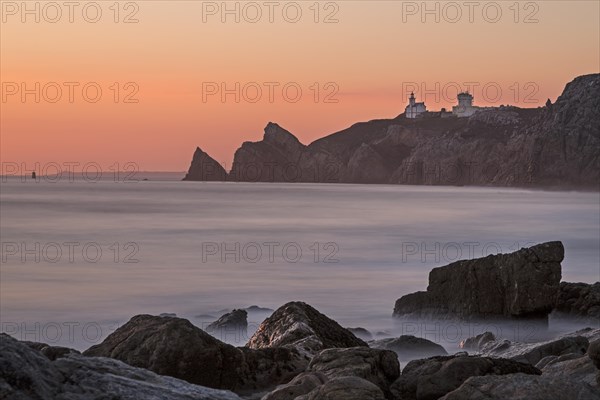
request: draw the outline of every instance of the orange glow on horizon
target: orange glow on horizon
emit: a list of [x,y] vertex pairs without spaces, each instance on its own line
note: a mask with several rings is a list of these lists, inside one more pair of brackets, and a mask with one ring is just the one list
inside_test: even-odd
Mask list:
[[[135,162],[141,170],[186,171],[197,145],[221,163],[230,165],[235,150],[245,141],[261,140],[265,124],[272,120],[297,136],[305,144],[361,121],[398,116],[407,104],[407,90],[417,85],[417,101],[425,101],[429,111],[452,107],[455,82],[464,90],[473,84],[476,106],[511,104],[523,107],[541,107],[549,97],[554,102],[568,82],[579,75],[600,71],[600,3],[591,1],[520,2],[518,11],[509,8],[513,2],[502,2],[502,19],[493,23],[478,10],[470,23],[463,9],[463,19],[455,23],[444,20],[453,17],[445,2],[440,2],[440,21],[405,8],[410,2],[371,1],[320,2],[317,16],[313,2],[302,2],[302,18],[294,24],[275,11],[274,21],[262,20],[250,23],[250,8],[235,22],[230,15],[224,24],[220,12],[208,7],[222,2],[158,1],[120,2],[118,17],[110,7],[114,2],[102,2],[102,19],[96,23],[87,22],[76,10],[73,23],[63,20],[54,23],[44,20],[54,16],[48,8],[37,23],[32,16],[23,23],[21,12],[10,7],[21,2],[2,1],[0,66],[2,86],[0,123],[1,137],[0,155],[3,162],[33,163],[92,161],[107,167],[115,163]],[[210,95],[206,90],[224,82],[229,91],[239,82],[239,89],[221,99],[221,91]],[[94,103],[79,89],[88,84],[90,93],[99,86],[103,96]],[[28,93],[22,101],[21,83],[31,90],[39,82],[39,103],[35,102],[36,93]],[[77,82],[72,103],[65,82]],[[53,103],[56,86],[63,88],[59,100]],[[294,103],[294,89],[302,89],[302,96]],[[139,20],[133,23],[123,23],[126,18]],[[40,13],[48,2],[40,2]],[[239,2],[241,11],[248,2]],[[497,87],[502,95],[495,99]]]

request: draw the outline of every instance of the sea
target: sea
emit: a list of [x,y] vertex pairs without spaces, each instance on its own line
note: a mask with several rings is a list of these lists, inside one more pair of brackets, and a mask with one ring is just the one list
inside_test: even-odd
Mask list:
[[[376,337],[391,337],[411,333],[440,343],[450,350],[458,349],[460,340],[487,329],[510,340],[535,339],[538,327],[490,325],[486,322],[420,324],[391,318],[395,300],[406,294],[426,289],[430,269],[460,260],[510,252],[542,242],[560,240],[566,246],[561,276],[564,281],[593,283],[600,280],[600,193],[592,192],[532,190],[509,188],[335,184],[184,182],[182,173],[139,173],[136,179],[98,179],[2,176],[0,186],[0,232],[2,248],[0,271],[0,330],[22,340],[38,341],[83,350],[98,343],[136,314],[176,314],[202,328],[229,310],[257,305],[249,314],[248,331],[221,333],[220,339],[241,347],[270,311],[290,301],[304,301],[346,327],[364,327]],[[590,324],[551,319],[547,329],[554,334],[568,333]]]

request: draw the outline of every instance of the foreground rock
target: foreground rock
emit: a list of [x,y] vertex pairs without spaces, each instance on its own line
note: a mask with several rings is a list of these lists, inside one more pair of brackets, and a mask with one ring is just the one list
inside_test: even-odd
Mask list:
[[542,373],[533,366],[510,360],[475,356],[457,355],[453,356],[434,357],[426,359],[412,361],[407,364],[398,380],[392,385],[391,390],[395,397],[404,400],[434,400],[458,388],[469,378],[473,376],[514,374],[519,373],[538,375]]
[[404,360],[422,358],[426,358],[434,356],[447,355],[447,351],[442,346],[423,338],[419,338],[411,335],[403,335],[397,338],[392,338],[377,340],[370,342],[369,346],[373,348],[390,350],[395,352],[399,358]]
[[146,370],[132,367],[122,362],[108,358],[86,357],[74,352],[66,353],[52,361],[35,349],[4,334],[0,334],[0,398],[5,399],[82,400],[105,400],[110,399],[131,400],[143,399],[164,400],[241,400],[238,396],[230,392],[206,388],[173,378],[158,375]]
[[93,346],[83,353],[88,356],[99,356],[117,359],[136,367],[145,368],[162,375],[172,376],[193,383],[208,387],[232,390],[239,393],[246,393],[272,387],[287,381],[304,370],[308,363],[308,359],[300,355],[295,349],[283,348],[274,348],[255,350],[244,348],[237,348],[221,342],[184,319],[178,318],[137,315],[106,338],[101,344]]
[[457,389],[440,398],[440,400],[527,400],[597,400],[600,396],[600,392],[586,384],[575,380],[543,375],[539,376],[519,373],[507,375],[494,375],[471,377]]
[[509,358],[521,362],[535,365],[547,356],[563,356],[571,354],[576,354],[580,356],[586,354],[589,343],[588,339],[582,336],[573,336],[537,343],[528,343],[512,342],[508,340],[490,341],[484,344],[480,349],[481,354],[492,357],[496,357]]
[[278,309],[262,323],[248,342],[247,347],[254,349],[260,349],[276,347],[293,348],[308,356],[313,355],[321,350],[329,348],[342,348],[362,346],[367,347],[367,344],[334,321],[319,312],[308,304],[301,302],[289,302]]
[[593,284],[561,282],[559,295],[557,301],[555,311],[558,315],[565,315],[573,317],[593,321],[597,326],[600,322],[600,281]]
[[[556,303],[561,275],[561,265],[564,255],[564,247],[560,241],[540,244],[508,254],[491,255],[483,258],[455,262],[446,266],[435,268],[429,273],[429,285],[426,292],[419,292],[407,295],[397,300],[394,310],[394,316],[409,318],[458,318],[463,319],[486,318],[514,318],[546,320]],[[492,286],[489,282],[498,282]]]

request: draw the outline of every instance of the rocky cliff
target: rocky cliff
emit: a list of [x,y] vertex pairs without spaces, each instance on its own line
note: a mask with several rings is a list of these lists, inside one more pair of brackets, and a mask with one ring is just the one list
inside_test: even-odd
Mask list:
[[403,114],[393,119],[364,122],[304,145],[292,134],[275,123],[268,123],[263,140],[256,142],[246,142],[236,151],[232,168],[228,174],[222,172],[217,163],[205,153],[198,155],[198,148],[185,180],[221,180],[255,182],[383,183],[402,184],[455,185],[474,185],[579,188],[598,190],[600,175],[600,73],[578,77],[570,82],[555,103],[533,109],[502,107],[479,112],[469,118],[441,118],[433,113],[420,119],[406,119]]

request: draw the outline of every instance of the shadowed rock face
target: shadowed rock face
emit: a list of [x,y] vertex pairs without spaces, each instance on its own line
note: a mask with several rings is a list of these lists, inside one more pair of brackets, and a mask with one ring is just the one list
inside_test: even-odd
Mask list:
[[83,353],[88,356],[98,356],[115,358],[133,366],[145,368],[162,375],[172,376],[193,383],[214,388],[228,389],[242,393],[258,389],[269,388],[286,381],[304,370],[309,361],[292,348],[274,348],[255,350],[244,348],[237,348],[221,342],[184,319],[179,318],[138,315],[110,335],[100,344],[93,346]]
[[541,372],[533,366],[510,360],[473,356],[460,355],[456,356],[443,356],[411,361],[406,365],[399,379],[395,381],[391,388],[392,393],[398,398],[404,400],[435,400],[456,389],[472,376],[497,375],[520,373],[539,375]]
[[99,357],[85,357],[75,352],[66,353],[52,360],[43,355],[33,347],[18,341],[4,334],[0,334],[0,398],[20,400],[32,399],[53,400],[98,400],[117,399],[126,400],[149,399],[174,400],[241,400],[238,396],[230,392],[202,387],[177,379],[159,375],[147,370],[133,367],[117,360]]
[[423,318],[457,318],[466,319],[495,317],[504,318],[519,318],[546,319],[556,303],[561,275],[561,262],[564,256],[564,248],[561,242],[548,242],[507,254],[491,255],[484,258],[460,261],[432,270],[429,275],[429,285],[426,292],[419,292],[407,295],[397,300],[394,311],[395,316]]
[[274,347],[287,347],[296,348],[303,353],[312,355],[323,349],[363,346],[367,347],[367,344],[334,321],[319,312],[308,304],[301,302],[289,302],[278,309],[260,325],[256,332],[249,340],[247,347],[255,349]]
[[[403,114],[395,118],[357,123],[348,128],[304,145],[292,134],[274,123],[267,124],[263,141],[245,143],[235,152],[233,169],[226,179],[231,181],[416,184],[437,185],[471,185],[582,188],[597,190],[600,177],[600,128],[600,73],[578,77],[566,85],[565,90],[555,103],[536,109],[522,109],[515,107],[501,107],[476,113],[470,118],[435,118],[406,119]],[[191,180],[204,180],[196,165],[192,165],[188,174]]]

